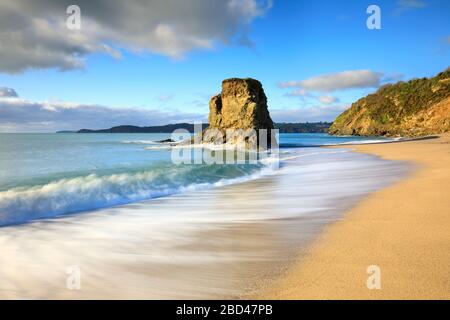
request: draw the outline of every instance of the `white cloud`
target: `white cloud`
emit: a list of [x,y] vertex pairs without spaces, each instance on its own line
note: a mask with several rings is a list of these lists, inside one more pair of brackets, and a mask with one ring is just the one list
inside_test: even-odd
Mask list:
[[270,110],[271,118],[276,122],[314,122],[327,121],[331,122],[341,113],[349,107],[348,105],[341,105],[325,106],[313,106],[304,108],[286,109],[278,109]]
[[52,132],[62,130],[76,130],[84,128],[97,129],[107,128],[119,125],[136,125],[140,126],[161,125],[169,123],[190,122],[198,121],[207,122],[206,117],[200,114],[171,111],[169,112],[143,108],[114,108],[98,105],[82,104],[54,101],[35,102],[15,97],[4,97],[0,99],[0,132]]
[[299,81],[295,81],[283,82],[279,84],[279,87],[284,88],[292,88],[297,87],[305,90],[312,91],[329,92],[357,88],[374,88],[379,87],[383,73],[370,71],[371,70],[353,70],[330,74],[326,74]]
[[340,98],[328,95],[319,96],[310,92],[309,92],[302,88],[299,88],[285,94],[285,96],[290,97],[297,97],[305,101],[309,99],[311,101],[318,101],[323,104],[327,105],[340,102]]
[[297,89],[296,89],[286,94],[287,96],[298,97],[305,97],[309,95],[309,94],[305,89],[301,88]]
[[321,96],[318,98],[321,103],[329,105],[330,104],[336,103],[340,101],[339,98],[331,96]]
[[173,58],[182,58],[187,52],[197,49],[211,49],[219,43],[226,44],[234,43],[239,44],[251,43],[248,36],[249,27],[253,20],[264,15],[271,8],[272,0],[151,0],[98,0],[94,1],[80,0],[75,2],[81,9],[81,30],[67,30],[66,25],[66,8],[74,2],[70,0],[55,1],[51,0],[14,0],[16,1],[0,1],[0,71],[15,73],[31,68],[51,68],[70,69],[83,67],[85,56],[94,53],[102,53],[120,57],[120,50],[126,50],[143,53],[150,52],[169,56]]
[[419,0],[398,0],[397,3],[398,6],[402,8],[422,8],[427,6],[427,4],[425,1]]
[[0,87],[0,97],[18,97],[18,96],[15,90],[11,88],[4,87]]
[[403,12],[415,9],[421,9],[427,7],[428,5],[425,1],[421,0],[398,0],[396,4],[397,5],[395,11],[394,9],[394,13],[398,15],[403,13]]

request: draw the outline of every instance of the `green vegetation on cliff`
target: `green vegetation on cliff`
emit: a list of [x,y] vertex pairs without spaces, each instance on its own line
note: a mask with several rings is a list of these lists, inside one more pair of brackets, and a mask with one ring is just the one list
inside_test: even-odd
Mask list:
[[329,134],[344,135],[358,135],[419,136],[440,133],[450,131],[450,68],[432,78],[414,79],[410,81],[384,85],[376,92],[358,100],[347,110],[337,117],[329,130]]

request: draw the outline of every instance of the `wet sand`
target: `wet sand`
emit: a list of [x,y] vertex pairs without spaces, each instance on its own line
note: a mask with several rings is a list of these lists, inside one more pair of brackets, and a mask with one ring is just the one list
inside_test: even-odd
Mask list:
[[[256,180],[214,189],[193,192],[117,207],[0,228],[0,298],[77,299],[105,298],[146,299],[180,299],[243,298],[251,296],[262,288],[267,287],[288,268],[325,226],[340,219],[341,214],[366,195],[391,183],[405,173],[405,165],[399,162],[384,161],[373,156],[353,153],[348,151],[319,148],[303,148],[284,155],[281,169],[275,173]],[[66,284],[73,271],[70,266],[78,266],[81,277],[81,290],[69,290]]]
[[[354,146],[357,152],[377,155],[385,159],[408,161],[416,164],[416,170],[405,179],[391,186],[374,193],[347,212],[342,220],[328,226],[308,250],[300,253],[298,261],[286,271],[284,275],[272,285],[256,295],[257,298],[270,299],[450,299],[450,135],[446,134],[437,139],[385,144]],[[381,273],[381,289],[368,289],[367,284],[368,275],[367,268],[371,265],[379,266]]]

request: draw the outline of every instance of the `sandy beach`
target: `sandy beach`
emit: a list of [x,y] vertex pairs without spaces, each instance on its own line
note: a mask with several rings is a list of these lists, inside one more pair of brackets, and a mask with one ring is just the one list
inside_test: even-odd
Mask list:
[[[407,178],[372,194],[346,213],[341,220],[327,226],[324,231],[307,251],[299,255],[298,261],[273,285],[256,296],[257,298],[270,299],[450,299],[450,143],[450,135],[446,134],[434,139],[386,144],[362,145],[354,147],[355,151],[376,155],[389,160],[405,160],[414,163],[416,168]],[[369,290],[367,286],[368,277],[367,268],[372,265],[378,266],[381,273],[381,288]]]

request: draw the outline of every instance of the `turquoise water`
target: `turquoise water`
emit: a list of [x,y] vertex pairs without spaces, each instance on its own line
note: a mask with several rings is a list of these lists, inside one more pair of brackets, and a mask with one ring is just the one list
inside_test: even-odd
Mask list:
[[[79,212],[166,196],[187,191],[192,191],[235,183],[257,178],[274,170],[268,163],[220,165],[218,164],[176,165],[171,162],[171,148],[148,148],[154,146],[165,146],[157,141],[170,138],[170,134],[0,134],[0,225],[20,223],[39,218],[48,218],[63,214]],[[326,145],[385,141],[379,138],[343,137],[335,137],[324,134],[280,134],[280,145],[283,151],[292,148]]]

